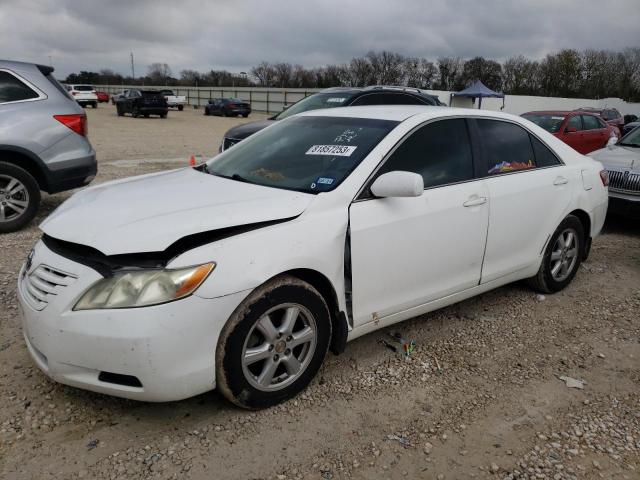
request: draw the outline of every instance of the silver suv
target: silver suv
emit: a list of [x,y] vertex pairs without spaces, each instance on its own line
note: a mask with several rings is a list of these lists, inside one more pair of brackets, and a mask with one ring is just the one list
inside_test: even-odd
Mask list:
[[40,200],[40,191],[55,193],[86,185],[94,179],[97,171],[95,152],[87,138],[87,118],[83,110],[52,75],[53,67],[17,62],[0,60],[0,233],[18,230],[30,221],[36,215]]

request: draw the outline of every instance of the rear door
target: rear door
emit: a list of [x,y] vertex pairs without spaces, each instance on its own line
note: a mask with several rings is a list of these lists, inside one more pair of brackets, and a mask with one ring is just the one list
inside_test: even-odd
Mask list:
[[488,222],[487,189],[484,180],[475,178],[472,151],[466,121],[462,119],[449,119],[432,122],[418,128],[408,135],[383,164],[374,177],[392,171],[409,171],[422,174],[426,190],[422,196],[407,198],[376,198],[368,193],[362,195],[350,206],[350,225],[353,305],[354,323],[359,325],[403,311],[478,285],[480,275]]
[[488,119],[476,119],[473,131],[482,147],[481,167],[489,190],[490,218],[484,261],[482,269],[482,283],[486,283],[530,267],[538,262],[547,239],[557,226],[571,199],[572,183],[566,167],[545,144],[518,124],[506,120]]

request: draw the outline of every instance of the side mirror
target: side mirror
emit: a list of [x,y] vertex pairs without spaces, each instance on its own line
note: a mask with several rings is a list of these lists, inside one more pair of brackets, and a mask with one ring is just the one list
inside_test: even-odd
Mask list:
[[567,127],[565,131],[567,133],[576,133],[578,131],[576,127]]
[[424,184],[422,176],[413,172],[399,171],[392,171],[379,176],[373,183],[370,188],[371,192],[377,197],[418,197],[422,195],[424,191]]

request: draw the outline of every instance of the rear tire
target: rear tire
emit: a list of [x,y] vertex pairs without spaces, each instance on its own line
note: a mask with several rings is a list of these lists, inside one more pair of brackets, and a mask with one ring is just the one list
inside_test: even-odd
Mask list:
[[244,119],[245,118],[246,118],[250,115],[248,114],[244,114],[242,115]]
[[98,107],[98,102],[94,102],[90,105],[92,105],[92,109],[93,107],[94,109]]
[[15,165],[4,162],[0,162],[0,233],[12,232],[20,229],[32,220],[37,213],[40,202],[40,189],[38,184],[34,178],[25,170]]
[[139,112],[137,108],[135,106],[132,110],[132,117],[134,118],[138,118],[139,116]]
[[269,407],[293,397],[308,385],[321,367],[331,339],[331,324],[329,310],[322,296],[310,285],[294,277],[283,275],[256,289],[234,312],[222,330],[216,351],[216,381],[218,390],[229,400],[242,408],[257,409]]
[[161,115],[160,113],[160,118],[162,119],[166,119],[167,117],[167,113],[162,113]]
[[184,107],[183,105],[178,105],[177,109],[179,110],[177,111],[183,111]]
[[124,116],[124,112],[122,110],[119,105],[116,105],[116,107],[117,115],[121,117],[122,116]]
[[559,225],[548,242],[538,273],[528,280],[529,285],[537,291],[545,293],[555,293],[565,288],[575,276],[583,258],[585,246],[584,230],[579,218],[569,214]]

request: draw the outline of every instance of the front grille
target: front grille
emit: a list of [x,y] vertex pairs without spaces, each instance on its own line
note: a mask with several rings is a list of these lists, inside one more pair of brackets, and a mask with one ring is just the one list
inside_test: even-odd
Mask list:
[[61,290],[74,282],[76,277],[61,271],[45,265],[40,265],[30,273],[24,275],[22,282],[24,296],[30,305],[37,310],[42,310],[47,306],[50,301],[52,296],[59,294]]
[[240,141],[239,139],[227,138],[225,136],[223,144],[223,150],[226,150],[234,145]]
[[629,192],[640,192],[640,174],[636,174],[628,172],[612,171],[608,171],[609,177],[609,189],[613,190]]

